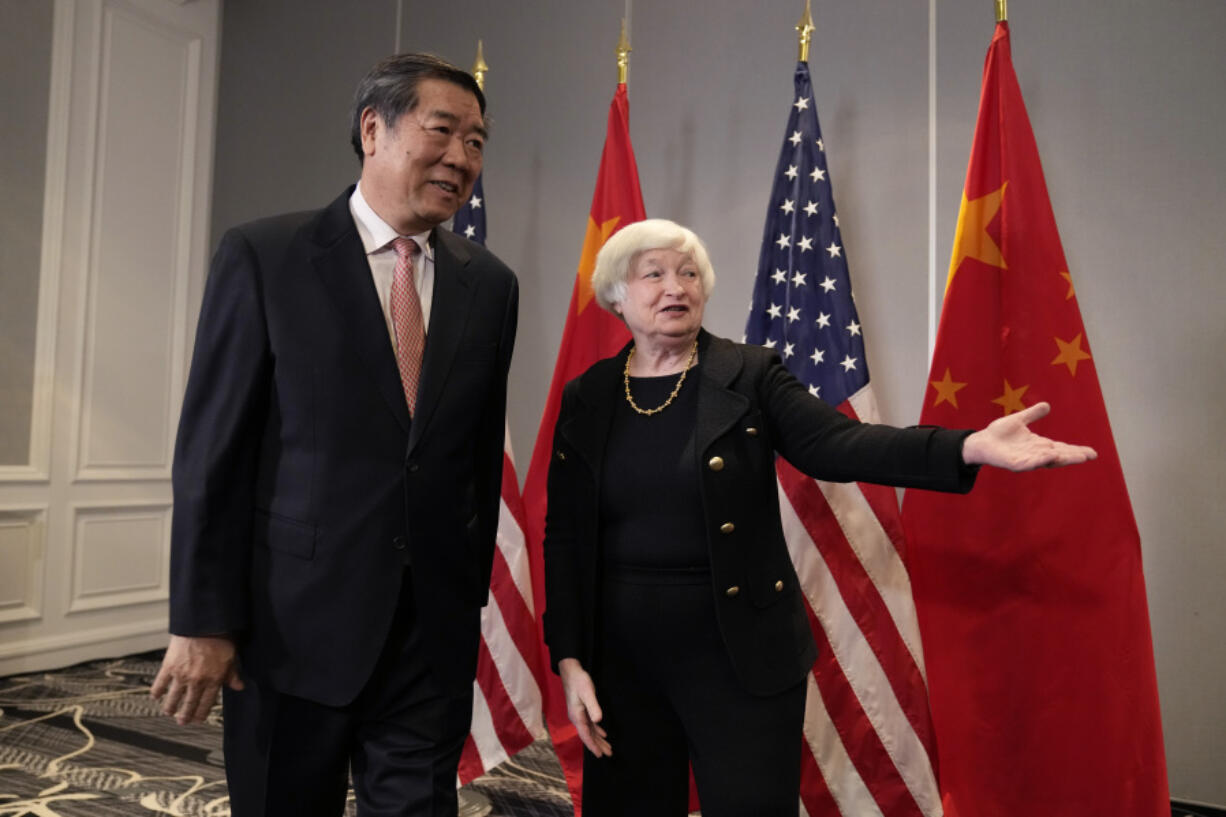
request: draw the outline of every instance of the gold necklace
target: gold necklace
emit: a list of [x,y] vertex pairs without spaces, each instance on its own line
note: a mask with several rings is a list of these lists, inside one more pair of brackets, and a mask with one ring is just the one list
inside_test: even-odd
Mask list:
[[631,363],[637,347],[632,347],[628,355],[624,370],[623,379],[625,398],[633,410],[641,415],[649,416],[659,413],[671,405],[677,396],[696,357],[698,342],[696,338],[690,351],[686,366],[679,379],[666,400],[660,406],[650,409],[643,409],[636,404],[632,396],[630,386],[630,373]]

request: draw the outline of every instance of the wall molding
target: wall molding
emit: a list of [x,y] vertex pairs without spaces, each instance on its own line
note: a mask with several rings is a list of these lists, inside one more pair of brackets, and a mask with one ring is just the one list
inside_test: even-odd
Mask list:
[[41,619],[43,615],[43,590],[46,572],[46,545],[48,505],[5,505],[0,507],[0,529],[26,528],[28,532],[26,549],[23,603],[18,604],[0,605],[0,625]]
[[[68,615],[166,601],[169,597],[169,567],[171,502],[107,502],[102,503],[76,503],[72,505],[70,574],[67,578],[67,586],[71,589],[67,611]],[[155,540],[151,541],[148,555],[141,558],[152,560],[153,581],[136,581],[106,589],[87,589],[86,561],[89,545],[86,527],[92,524],[109,523],[155,523],[158,528]]]
[[[121,625],[95,628],[7,643],[0,645],[0,662],[13,658],[31,656],[80,647],[92,647],[96,657],[119,653],[122,651],[104,648],[116,642],[140,636],[159,636],[160,643],[164,645],[168,640],[168,615],[160,615],[155,617]],[[9,670],[1,662],[0,674],[8,674]]]
[[[103,0],[98,21],[90,33],[89,52],[93,58],[97,78],[90,103],[89,129],[93,137],[82,200],[87,202],[81,227],[83,276],[76,305],[82,328],[76,347],[76,396],[71,449],[74,459],[74,482],[113,482],[170,479],[177,407],[186,376],[186,331],[187,299],[192,262],[192,228],[197,219],[196,210],[200,112],[203,60],[203,39],[198,33],[170,26],[124,0]],[[178,103],[178,119],[163,126],[176,130],[172,196],[174,202],[173,229],[163,237],[170,257],[165,298],[159,294],[156,309],[166,310],[164,322],[169,331],[157,364],[158,388],[147,391],[161,401],[148,406],[161,420],[156,449],[140,455],[98,458],[91,450],[98,441],[98,412],[106,408],[97,404],[100,292],[103,286],[113,286],[116,282],[100,280],[110,259],[104,257],[105,198],[108,186],[122,184],[108,175],[108,140],[112,136],[112,94],[123,89],[112,81],[115,31],[122,23],[130,36],[136,30],[147,32],[153,46],[168,44],[176,50],[166,72],[176,72],[182,80],[173,95]]]

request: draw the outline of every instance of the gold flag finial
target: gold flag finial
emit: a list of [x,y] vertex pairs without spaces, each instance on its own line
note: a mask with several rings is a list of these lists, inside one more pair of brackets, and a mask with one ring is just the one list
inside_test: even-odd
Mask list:
[[485,61],[483,54],[483,41],[479,37],[477,49],[477,53],[472,70],[472,74],[481,90],[484,91],[484,85],[485,75],[489,68]]
[[809,57],[809,50],[812,34],[815,29],[812,19],[810,6],[811,0],[806,0],[806,4],[804,14],[795,28],[799,34],[799,50],[798,59],[803,62],[807,62]]
[[626,20],[623,16],[622,21],[620,37],[617,46],[618,83],[623,84],[627,83],[628,67],[628,56],[632,49],[629,42],[627,34]]
[[995,0],[996,16],[996,22],[1006,22],[1008,17],[1007,12],[1007,0]]

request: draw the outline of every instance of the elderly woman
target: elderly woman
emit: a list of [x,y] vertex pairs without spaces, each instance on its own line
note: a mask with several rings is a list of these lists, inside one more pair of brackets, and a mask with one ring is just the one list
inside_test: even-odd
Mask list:
[[813,396],[787,371],[776,352],[715,337],[702,329],[704,307],[715,280],[705,247],[693,232],[668,220],[648,220],[625,227],[604,244],[591,282],[599,305],[622,318],[634,339],[615,357],[597,362],[564,390],[548,481],[545,635],[554,669],[561,674],[570,718],[585,746],[583,809],[585,816],[678,817],[687,813],[687,758],[693,770],[705,817],[797,815],[805,677],[817,653],[781,527],[775,476],[776,454],[813,478],[967,492],[981,463],[1016,470],[1081,462],[1094,457],[1093,450],[1049,441],[1030,432],[1026,424],[1048,412],[1045,403],[1004,418],[977,432],[924,428],[901,429],[855,422]]

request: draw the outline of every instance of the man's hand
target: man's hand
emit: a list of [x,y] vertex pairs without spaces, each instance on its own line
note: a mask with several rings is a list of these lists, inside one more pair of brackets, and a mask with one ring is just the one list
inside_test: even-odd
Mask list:
[[611,746],[607,739],[607,733],[599,724],[603,717],[601,709],[597,701],[593,683],[589,675],[582,667],[577,659],[567,658],[559,661],[559,671],[563,685],[569,719],[575,727],[582,742],[597,758],[612,754]]
[[162,712],[175,718],[180,725],[203,722],[216,701],[220,686],[224,684],[235,690],[241,690],[243,685],[238,673],[235,647],[231,639],[225,636],[191,637],[172,635],[160,669],[151,689],[152,698],[162,703]]
[[995,420],[985,428],[970,435],[964,441],[962,453],[964,462],[969,465],[983,464],[1014,471],[1026,471],[1041,467],[1058,467],[1086,462],[1098,456],[1092,448],[1055,441],[1029,431],[1028,424],[1042,418],[1050,412],[1050,404],[1040,402],[1021,411]]

